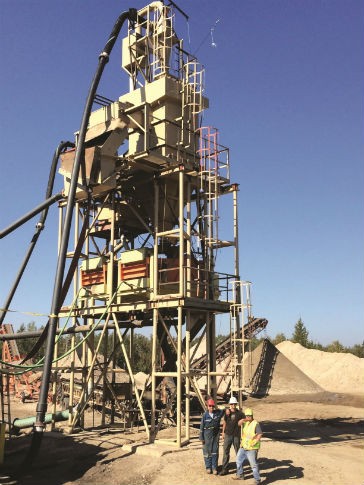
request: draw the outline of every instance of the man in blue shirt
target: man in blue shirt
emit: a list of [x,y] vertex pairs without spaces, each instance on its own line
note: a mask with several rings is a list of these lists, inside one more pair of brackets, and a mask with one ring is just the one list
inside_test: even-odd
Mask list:
[[212,473],[216,475],[218,474],[217,470],[219,445],[220,431],[220,422],[225,410],[221,410],[215,409],[215,403],[212,398],[207,401],[208,410],[203,415],[201,421],[199,438],[202,442],[203,446],[203,453],[206,470],[208,474]]

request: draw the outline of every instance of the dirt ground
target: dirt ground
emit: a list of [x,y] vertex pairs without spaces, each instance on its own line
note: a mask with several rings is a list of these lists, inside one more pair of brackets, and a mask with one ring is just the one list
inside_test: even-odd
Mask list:
[[[68,436],[58,431],[45,433],[38,457],[31,468],[24,467],[24,461],[31,439],[30,434],[24,434],[6,443],[5,463],[0,473],[11,478],[0,478],[0,485],[16,480],[18,485],[69,485],[73,484],[92,485],[178,485],[182,484],[201,485],[214,483],[223,485],[233,483],[235,455],[232,450],[230,475],[224,476],[205,475],[201,446],[196,428],[191,429],[191,443],[179,450],[172,446],[146,443],[144,430],[122,433],[119,429],[107,428],[86,431]],[[264,484],[349,485],[364,485],[364,397],[357,395],[325,393],[309,395],[269,397],[262,399],[249,399],[243,404],[254,409],[256,419],[261,423],[264,435],[259,456],[260,471]],[[18,410],[21,416],[34,414],[34,404],[13,404],[13,417]],[[246,485],[255,483],[250,471],[246,466]],[[220,463],[223,450],[220,446]],[[168,429],[161,432],[169,433]],[[22,470],[22,476],[17,475]]]

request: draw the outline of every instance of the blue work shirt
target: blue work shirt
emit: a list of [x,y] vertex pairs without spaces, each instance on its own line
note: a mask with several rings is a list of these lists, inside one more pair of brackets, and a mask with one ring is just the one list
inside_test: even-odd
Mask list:
[[211,414],[207,411],[203,414],[200,425],[200,432],[199,439],[203,441],[210,439],[218,434],[220,430],[220,422],[225,412],[225,409],[221,410],[215,409]]

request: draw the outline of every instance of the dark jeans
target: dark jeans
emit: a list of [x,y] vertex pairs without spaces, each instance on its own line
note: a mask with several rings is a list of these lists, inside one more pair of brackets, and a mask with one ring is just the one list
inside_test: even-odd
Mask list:
[[205,433],[205,443],[203,446],[203,453],[206,470],[207,469],[217,470],[218,461],[219,447],[219,440],[220,432],[216,435],[210,434]]
[[237,454],[239,450],[240,446],[240,437],[238,436],[229,435],[225,434],[224,438],[223,449],[223,453],[222,470],[227,471],[229,463],[230,453],[230,449],[233,444],[235,452]]

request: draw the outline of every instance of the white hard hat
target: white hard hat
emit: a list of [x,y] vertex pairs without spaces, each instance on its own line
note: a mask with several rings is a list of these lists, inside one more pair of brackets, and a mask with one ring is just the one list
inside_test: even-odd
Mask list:
[[229,401],[229,404],[236,404],[238,403],[237,399],[233,396],[232,396]]

